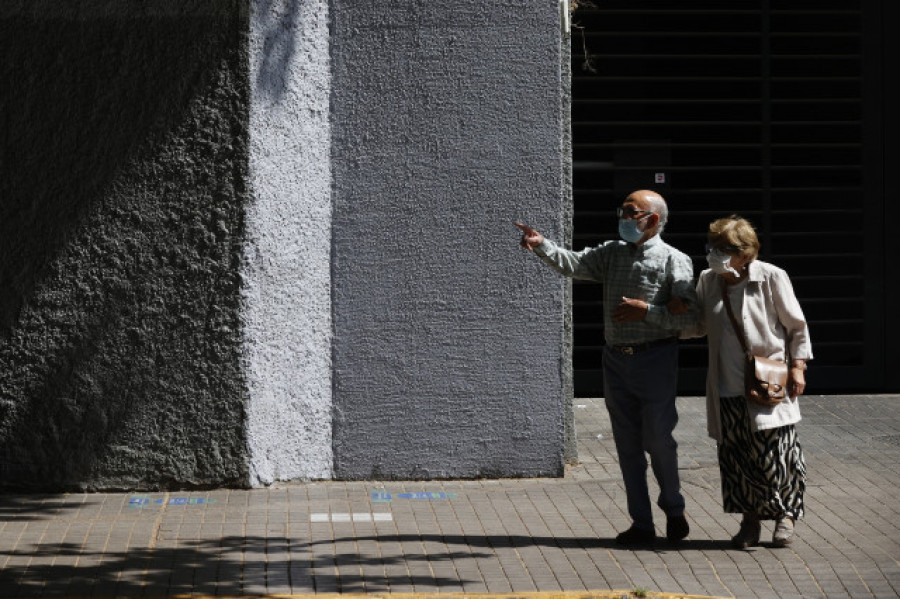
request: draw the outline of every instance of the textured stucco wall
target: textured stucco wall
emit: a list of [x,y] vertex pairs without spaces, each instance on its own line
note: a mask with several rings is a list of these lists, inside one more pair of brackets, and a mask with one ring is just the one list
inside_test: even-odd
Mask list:
[[549,235],[564,239],[570,214],[565,93],[558,5],[546,0],[424,2],[321,0],[5,0],[0,5],[0,319],[0,489],[146,489],[262,485],[282,479],[562,475],[565,452],[570,343],[566,283],[519,249],[513,219],[540,223]]
[[331,439],[331,202],[329,101],[330,84],[327,0],[253,0],[250,24],[251,87],[250,124],[250,178],[251,200],[247,212],[246,259],[243,272],[246,372],[249,392],[248,433],[251,485],[267,484],[277,480],[331,477],[332,460]]
[[[571,81],[572,77],[571,58],[571,25],[572,17],[570,0],[563,0],[560,5],[564,27],[560,58],[560,70],[562,74],[562,82],[560,98],[560,113],[563,125],[562,137],[563,149],[562,155],[563,179],[563,236],[560,240],[568,247],[572,247],[574,232],[574,217],[572,157],[572,129],[571,108],[572,96]],[[564,338],[563,343],[565,422],[566,431],[565,446],[565,456],[567,463],[573,464],[577,463],[577,432],[575,428],[574,407],[574,373],[572,363],[574,348],[574,318],[572,304],[573,291],[571,279],[564,282],[565,290]]]
[[32,488],[154,488],[246,484],[248,456],[244,426],[246,397],[242,360],[239,271],[244,238],[248,87],[245,14],[234,3],[217,0],[183,2],[138,0],[56,2],[4,0],[0,13],[0,309],[0,486]]
[[549,236],[562,238],[566,211],[562,100],[560,8],[555,0],[410,2],[332,0],[332,39],[334,391],[334,473],[341,478],[418,478],[562,475],[564,461],[566,340],[564,317],[566,309],[566,283],[517,247],[516,218],[540,224]]

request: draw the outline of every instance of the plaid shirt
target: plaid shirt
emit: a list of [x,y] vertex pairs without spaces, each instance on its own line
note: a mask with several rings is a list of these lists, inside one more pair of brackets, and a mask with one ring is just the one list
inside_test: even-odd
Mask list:
[[[545,240],[534,252],[555,270],[566,277],[595,281],[604,284],[603,303],[605,336],[607,345],[631,345],[679,335],[680,330],[697,323],[697,297],[693,281],[693,266],[689,257],[666,243],[657,235],[639,246],[617,240],[577,252],[561,248],[551,241]],[[612,322],[612,312],[624,297],[643,300],[650,305],[644,321],[622,323]],[[689,312],[678,316],[669,314],[666,304],[675,295],[689,303]]]

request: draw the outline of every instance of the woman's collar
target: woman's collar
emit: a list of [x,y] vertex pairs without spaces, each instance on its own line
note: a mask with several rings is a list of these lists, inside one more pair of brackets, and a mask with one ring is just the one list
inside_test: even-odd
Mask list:
[[755,259],[747,265],[748,273],[748,281],[758,282],[763,280],[763,275],[762,268],[757,260]]

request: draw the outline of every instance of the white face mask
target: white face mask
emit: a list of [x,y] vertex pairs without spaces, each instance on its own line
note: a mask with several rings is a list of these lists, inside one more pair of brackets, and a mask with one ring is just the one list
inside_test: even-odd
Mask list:
[[720,275],[731,273],[736,277],[740,277],[740,275],[735,269],[730,266],[730,261],[732,256],[717,249],[712,249],[706,256],[707,261],[712,271]]

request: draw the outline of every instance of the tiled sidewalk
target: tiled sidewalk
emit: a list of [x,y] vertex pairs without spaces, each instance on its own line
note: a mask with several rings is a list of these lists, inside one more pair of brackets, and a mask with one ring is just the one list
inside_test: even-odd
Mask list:
[[208,492],[68,494],[36,496],[0,495],[0,596],[81,596],[240,595],[335,593],[508,593],[647,589],[672,594],[751,598],[762,597],[888,598],[900,596],[900,396],[812,396],[803,399],[804,420],[798,427],[808,464],[807,518],[798,525],[798,540],[787,549],[731,550],[728,540],[737,529],[738,516],[722,514],[714,443],[705,435],[705,409],[701,398],[679,398],[679,439],[683,481],[692,532],[687,542],[675,549],[662,542],[653,548],[630,550],[616,546],[612,538],[629,524],[606,412],[600,400],[575,400],[580,460],[562,479],[414,482],[302,483],[261,490],[220,490]]

